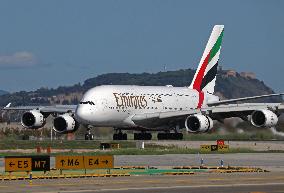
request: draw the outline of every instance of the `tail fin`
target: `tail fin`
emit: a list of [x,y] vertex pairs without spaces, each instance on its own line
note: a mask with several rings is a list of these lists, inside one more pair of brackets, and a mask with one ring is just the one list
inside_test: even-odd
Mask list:
[[224,25],[215,25],[212,31],[209,39],[201,59],[198,67],[195,74],[192,82],[189,88],[195,89],[196,90],[200,92],[212,94],[214,93],[214,90],[216,78],[218,62],[220,53],[222,39],[224,31]]

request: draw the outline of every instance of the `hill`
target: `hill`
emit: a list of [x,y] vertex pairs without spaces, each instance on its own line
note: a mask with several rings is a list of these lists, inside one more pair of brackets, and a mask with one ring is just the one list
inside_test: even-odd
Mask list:
[[[84,92],[93,87],[106,84],[107,85],[153,85],[160,86],[164,85],[185,86],[190,84],[196,70],[189,69],[184,70],[170,71],[165,72],[132,74],[128,73],[112,73],[104,74],[85,80],[83,84],[76,84],[72,86],[62,86],[55,89],[41,88],[35,91],[28,92],[24,91],[8,94],[0,96],[0,106],[4,106],[10,102],[14,105],[41,105],[64,104],[77,104]],[[219,70],[218,72],[216,86],[216,94],[222,98],[234,98],[275,93],[272,89],[265,85],[263,81],[256,79],[253,73],[240,73],[230,70]],[[278,102],[282,101],[282,97],[272,97],[267,99],[257,100],[257,102]]]
[[0,90],[0,97],[2,95],[9,94],[9,92],[2,90]]

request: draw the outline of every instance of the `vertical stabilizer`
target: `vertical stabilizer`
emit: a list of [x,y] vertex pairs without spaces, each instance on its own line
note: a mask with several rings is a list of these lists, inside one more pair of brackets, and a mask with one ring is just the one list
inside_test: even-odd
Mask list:
[[221,46],[224,30],[224,25],[215,25],[213,29],[205,49],[195,74],[192,82],[189,88],[194,89],[203,94],[204,93],[213,94],[216,80],[217,69]]

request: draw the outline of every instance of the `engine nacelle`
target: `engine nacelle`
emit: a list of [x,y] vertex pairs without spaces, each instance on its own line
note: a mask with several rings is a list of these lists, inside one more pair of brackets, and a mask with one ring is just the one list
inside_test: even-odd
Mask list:
[[26,128],[32,129],[36,129],[40,128],[44,126],[46,122],[45,118],[39,111],[35,110],[31,110],[26,112],[22,115],[21,122],[22,126]]
[[68,114],[64,114],[55,118],[53,122],[54,127],[53,128],[55,132],[63,134],[68,133],[72,133],[76,131],[79,127],[78,121],[77,123],[74,118]]
[[196,133],[197,132],[206,132],[213,128],[213,121],[210,117],[199,114],[195,114],[197,115],[192,115],[186,118],[185,122],[185,126],[188,132]]
[[252,125],[256,126],[257,127],[272,127],[276,125],[278,121],[278,119],[277,115],[273,112],[269,110],[256,110],[258,111],[254,111],[251,115],[251,121]]

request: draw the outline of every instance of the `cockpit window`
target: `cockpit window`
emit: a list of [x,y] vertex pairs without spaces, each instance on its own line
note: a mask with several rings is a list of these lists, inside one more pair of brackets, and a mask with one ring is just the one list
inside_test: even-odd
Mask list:
[[95,105],[94,102],[90,101],[81,101],[80,104],[86,104]]

